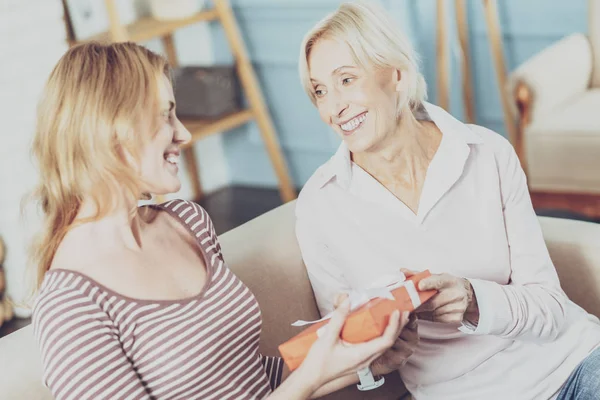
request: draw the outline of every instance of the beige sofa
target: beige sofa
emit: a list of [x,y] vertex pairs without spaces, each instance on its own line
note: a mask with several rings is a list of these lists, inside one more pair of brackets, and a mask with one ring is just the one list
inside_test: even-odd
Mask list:
[[[318,313],[294,234],[294,203],[289,203],[221,236],[221,242],[226,261],[231,269],[247,284],[257,297],[262,309],[264,322],[261,349],[264,354],[277,355],[277,345],[293,335],[297,328],[291,328],[290,323],[297,319],[312,319],[318,317]],[[600,316],[600,225],[583,222],[541,217],[540,222],[549,248],[565,290],[573,300],[590,312]],[[0,398],[4,400],[44,400],[52,398],[41,383],[39,356],[29,326],[0,340]],[[331,395],[327,399],[400,399],[407,395],[396,373],[387,377],[387,382],[382,388],[363,394],[353,387]]]
[[570,35],[546,48],[526,61],[510,74],[507,89],[514,100],[514,107],[519,123],[518,133],[513,144],[527,173],[533,202],[539,208],[561,208],[583,213],[594,218],[600,218],[600,119],[597,114],[600,107],[600,0],[588,0],[588,31],[586,35],[579,33]]

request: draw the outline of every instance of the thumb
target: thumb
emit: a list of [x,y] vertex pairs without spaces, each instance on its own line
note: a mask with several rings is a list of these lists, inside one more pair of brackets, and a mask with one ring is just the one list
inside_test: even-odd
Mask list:
[[346,299],[335,309],[329,323],[325,325],[322,329],[324,329],[323,339],[332,344],[336,342],[339,338],[346,319],[350,311],[350,301]]
[[415,271],[404,268],[401,268],[400,271],[404,274],[406,278],[408,278],[417,274],[417,272]]
[[422,291],[433,290],[439,290],[444,287],[446,283],[446,279],[441,275],[433,275],[420,281],[418,285],[418,289]]

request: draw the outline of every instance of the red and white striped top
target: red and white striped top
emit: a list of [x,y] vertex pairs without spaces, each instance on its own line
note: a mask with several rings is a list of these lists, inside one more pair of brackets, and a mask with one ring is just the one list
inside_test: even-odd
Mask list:
[[207,282],[202,292],[191,298],[175,301],[136,300],[114,292],[88,277],[73,271],[54,269],[47,273],[34,306],[33,317],[34,332],[41,350],[44,382],[51,390],[56,399],[187,399],[263,399],[280,383],[283,364],[280,358],[260,356],[258,348],[262,320],[258,304],[252,293],[225,265],[212,223],[205,210],[193,203],[176,199],[159,207],[178,219],[196,238],[207,265]]

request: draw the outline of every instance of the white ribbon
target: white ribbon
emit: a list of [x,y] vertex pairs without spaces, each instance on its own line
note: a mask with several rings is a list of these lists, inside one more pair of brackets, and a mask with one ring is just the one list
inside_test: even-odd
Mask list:
[[[383,276],[374,283],[372,288],[358,291],[352,291],[348,294],[350,303],[350,310],[353,311],[372,300],[378,298],[394,300],[394,296],[392,295],[392,291],[400,287],[404,286],[406,289],[414,308],[420,307],[421,301],[418,292],[413,281],[407,280],[402,273],[401,277],[397,276]],[[360,382],[357,386],[360,391],[367,391],[375,389],[383,385],[386,380],[382,377],[376,381],[369,367],[357,371]],[[312,321],[308,321],[298,320],[291,325],[295,326],[304,326],[309,325],[330,319],[333,313],[329,313],[324,317],[318,320]],[[327,327],[327,324],[317,330],[317,336],[321,337]],[[385,282],[394,282],[386,286]]]
[[[355,290],[348,293],[350,304],[350,309],[352,312],[372,300],[378,298],[394,300],[392,293],[393,290],[403,286],[407,289],[408,294],[414,308],[421,306],[421,301],[417,290],[413,281],[409,280],[396,281],[389,285],[381,287],[376,287],[357,291]],[[299,320],[291,324],[293,326],[299,327],[313,324],[330,319],[333,315],[333,311],[322,318],[317,320],[310,321]],[[381,281],[385,279],[389,282],[389,276],[385,276],[377,281]],[[394,279],[398,278],[396,275]]]

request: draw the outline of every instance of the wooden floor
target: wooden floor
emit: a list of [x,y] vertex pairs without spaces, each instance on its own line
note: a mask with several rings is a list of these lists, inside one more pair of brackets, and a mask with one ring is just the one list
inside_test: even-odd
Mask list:
[[[199,202],[209,213],[213,221],[217,234],[221,234],[242,224],[282,204],[278,191],[273,189],[268,189],[245,187],[228,187],[212,194],[208,196],[203,200]],[[14,319],[0,327],[0,337],[4,336],[17,330],[25,326],[31,322],[27,319]],[[539,210],[537,214],[556,217],[587,220],[591,220],[582,216],[559,210]]]

